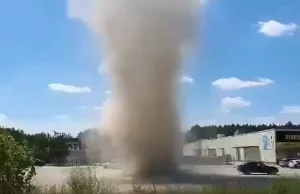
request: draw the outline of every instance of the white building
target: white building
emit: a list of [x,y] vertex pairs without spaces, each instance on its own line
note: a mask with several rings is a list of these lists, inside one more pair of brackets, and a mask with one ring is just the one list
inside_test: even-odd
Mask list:
[[80,148],[79,144],[80,144],[78,140],[76,139],[72,140],[70,140],[66,142],[67,145],[69,150],[72,151],[76,150],[80,150]]
[[207,140],[207,139],[184,145],[183,150],[183,156],[219,157],[229,156],[231,160],[238,161],[255,161],[276,162],[277,159],[284,157],[294,157],[299,156],[300,150],[300,130],[284,129],[271,129],[267,130],[258,132],[243,134],[236,135],[227,137],[218,136],[218,138],[216,139]]
[[66,141],[66,145],[67,145],[69,150],[69,154],[66,158],[66,163],[70,165],[78,164],[80,165],[84,165],[94,163],[98,163],[102,160],[101,159],[99,148],[97,149],[89,149],[84,146],[82,146],[81,142],[76,138],[72,139],[68,139],[70,140]]

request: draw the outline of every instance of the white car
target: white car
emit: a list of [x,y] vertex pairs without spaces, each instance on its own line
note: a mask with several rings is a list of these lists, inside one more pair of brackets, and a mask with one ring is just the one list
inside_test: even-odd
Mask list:
[[300,160],[291,160],[290,162],[289,160],[288,167],[291,168],[296,168],[300,167]]

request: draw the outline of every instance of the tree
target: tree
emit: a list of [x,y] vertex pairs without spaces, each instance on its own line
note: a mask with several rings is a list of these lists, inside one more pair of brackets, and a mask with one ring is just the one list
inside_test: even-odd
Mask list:
[[31,138],[28,138],[28,145],[32,151],[35,158],[39,159],[47,163],[51,162],[49,156],[49,146],[50,138],[52,138],[48,135],[50,134],[40,133],[32,136],[32,140]]
[[49,141],[49,154],[50,160],[59,165],[63,164],[65,161],[66,156],[69,154],[68,146],[66,144],[66,140],[67,140],[64,136],[60,135],[55,138],[51,138]]
[[1,128],[6,131],[14,138],[16,142],[23,144],[25,143],[26,139],[26,135],[23,130],[19,130],[14,128]]
[[35,174],[34,161],[29,150],[26,146],[16,142],[14,138],[2,128],[0,128],[0,194],[9,194],[29,192],[33,187],[32,183],[32,179]]
[[17,142],[22,145],[27,146],[28,148],[32,153],[33,157],[41,160],[47,163],[54,163],[59,164],[63,163],[65,158],[68,154],[68,149],[66,143],[66,141],[74,138],[69,134],[64,133],[60,133],[54,132],[56,133],[52,136],[48,133],[26,134],[23,130],[19,129],[11,128],[1,128],[5,131],[12,136],[15,140]]

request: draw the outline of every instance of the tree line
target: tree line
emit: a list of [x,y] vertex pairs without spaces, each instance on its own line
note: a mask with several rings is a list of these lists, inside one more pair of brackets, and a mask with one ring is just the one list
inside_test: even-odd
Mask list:
[[197,125],[192,126],[190,130],[189,131],[185,133],[185,142],[189,143],[192,142],[196,141],[200,139],[211,139],[216,138],[218,134],[225,136],[232,136],[236,134],[242,134],[260,131],[276,128],[277,129],[300,129],[300,124],[294,124],[290,121],[285,124],[281,125],[273,124],[266,125],[266,124],[257,125],[249,124],[242,124],[220,125],[216,125],[202,126],[195,124]]
[[14,138],[15,142],[25,146],[29,149],[33,157],[40,160],[44,161],[46,163],[60,164],[63,163],[65,158],[69,153],[68,147],[66,142],[72,140],[76,140],[71,135],[63,133],[54,133],[54,135],[47,133],[41,133],[31,134],[25,133],[23,129],[7,128],[1,127],[1,129],[5,131]]
[[[99,144],[99,136],[95,129],[88,129],[81,132],[75,137],[69,134],[65,133],[58,133],[54,131],[53,134],[41,132],[42,133],[30,134],[26,133],[21,129],[0,127],[0,129],[5,131],[14,138],[16,142],[29,148],[34,158],[44,161],[46,163],[56,164],[60,165],[60,164],[64,163],[66,157],[69,153],[67,142],[74,141],[79,143],[79,148],[85,148],[90,147],[88,148],[92,150],[98,148]],[[89,144],[89,146],[86,145]]]
[[[89,147],[89,149],[96,149],[100,146],[99,142],[99,138],[100,138],[94,129],[88,129],[84,131],[79,133],[76,138],[71,136],[70,134],[62,133],[58,133],[54,132],[54,134],[46,133],[43,132],[34,134],[25,133],[23,129],[7,128],[0,127],[0,128],[8,133],[14,138],[16,142],[27,147],[32,153],[33,157],[41,160],[47,163],[59,164],[63,163],[65,158],[69,153],[67,142],[70,141],[76,141],[79,143],[79,147],[86,148],[86,144],[85,140],[90,141],[88,142],[96,147]],[[300,124],[294,124],[290,121],[283,125],[271,124],[268,125],[264,124],[260,125],[246,124],[216,125],[203,126],[197,125],[192,126],[189,131],[185,133],[185,142],[189,143],[196,141],[200,139],[211,139],[216,138],[218,134],[222,134],[224,136],[231,136],[237,134],[241,134],[255,132],[274,128],[287,129],[300,129]]]

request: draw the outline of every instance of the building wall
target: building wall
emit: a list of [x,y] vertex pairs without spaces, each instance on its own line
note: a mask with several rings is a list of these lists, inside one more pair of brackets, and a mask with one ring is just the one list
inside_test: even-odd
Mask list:
[[87,163],[87,159],[86,155],[85,150],[71,150],[70,149],[69,154],[66,158],[66,163],[69,165],[75,165],[76,163],[79,164],[85,164]]
[[276,162],[275,139],[275,134],[274,130],[270,130],[266,131],[258,132],[254,133],[244,134],[233,136],[216,139],[208,140],[201,140],[191,145],[189,144],[184,146],[184,150],[191,152],[185,152],[191,154],[195,154],[190,150],[197,149],[202,149],[202,156],[209,156],[209,153],[212,153],[211,149],[216,149],[217,156],[222,156],[223,154],[231,156],[233,160],[245,160],[245,148],[253,147],[257,147],[259,149],[260,155],[261,160],[267,162]]
[[80,148],[79,143],[80,145],[79,141],[67,141],[66,143],[68,147],[69,150],[80,150]]
[[90,164],[103,162],[101,160],[101,156],[99,152],[91,150],[86,149],[82,149],[80,150],[71,150],[70,149],[69,154],[66,158],[66,160],[67,164],[71,165],[75,165],[77,161],[78,163],[78,165],[85,165]]
[[183,146],[183,156],[195,156],[197,155],[196,152],[197,147],[196,143],[190,143]]
[[252,160],[256,161],[260,161],[262,160],[262,156],[263,154],[260,150],[259,146],[254,146],[256,147],[250,147],[244,148],[244,160],[247,161]]

